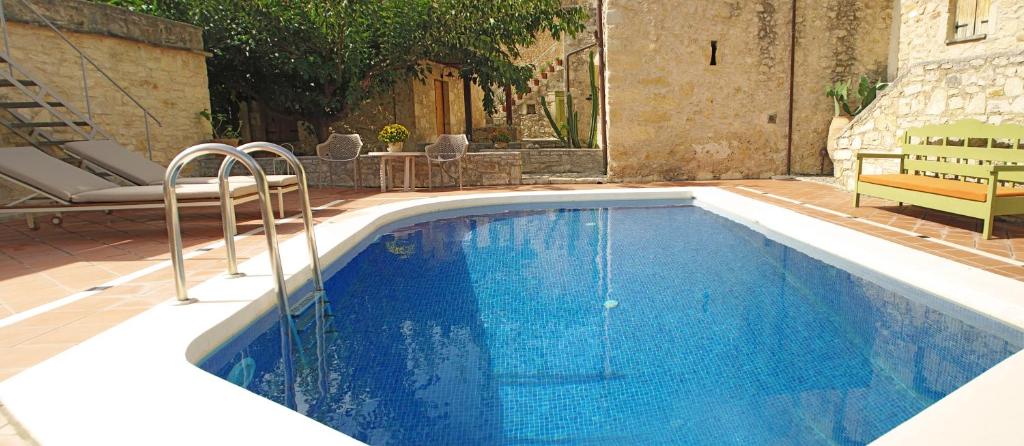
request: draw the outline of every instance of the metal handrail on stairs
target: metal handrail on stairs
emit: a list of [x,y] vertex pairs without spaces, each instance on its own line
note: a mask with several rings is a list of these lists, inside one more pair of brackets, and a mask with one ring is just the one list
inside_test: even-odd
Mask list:
[[[129,93],[82,50],[76,45],[49,20],[37,10],[35,6],[28,0],[15,0],[21,2],[26,8],[74,51],[78,54],[86,112],[90,125],[100,133],[109,138],[109,136],[94,124],[86,66],[86,62],[105,78],[124,96],[142,111],[145,131],[148,157],[152,160],[152,147],[149,123],[151,118],[158,126],[162,126],[161,122],[144,106],[134,97]],[[10,49],[6,15],[4,9],[4,0],[0,0],[0,32],[3,38],[3,53],[10,59]],[[14,66],[9,66],[8,70],[13,77]],[[51,114],[55,113],[47,107]]]

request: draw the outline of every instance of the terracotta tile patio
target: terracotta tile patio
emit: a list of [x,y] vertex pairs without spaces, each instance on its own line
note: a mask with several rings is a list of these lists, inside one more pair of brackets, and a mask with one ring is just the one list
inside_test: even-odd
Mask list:
[[[0,381],[7,378],[174,296],[163,218],[161,211],[120,211],[113,214],[87,213],[68,215],[60,228],[44,223],[39,231],[29,231],[20,219],[0,222]],[[1024,278],[1024,225],[1004,222],[996,224],[994,241],[979,240],[979,221],[868,198],[861,209],[852,209],[850,194],[827,185],[802,181],[745,180],[697,183],[669,183],[638,185],[558,185],[468,189],[464,191],[410,192],[380,194],[370,190],[317,189],[312,192],[313,206],[323,206],[313,214],[318,222],[333,218],[352,210],[394,201],[449,194],[535,190],[654,187],[677,185],[714,185],[870,234],[1020,280]],[[220,215],[214,208],[183,210],[185,253],[221,240]],[[214,248],[186,261],[191,284],[224,272],[224,250]],[[258,211],[253,203],[238,208],[239,234],[259,228]],[[264,239],[257,234],[238,241],[239,261],[263,251]],[[294,218],[279,223],[278,230],[283,240],[302,230],[300,220]],[[44,305],[54,307],[6,325],[3,320]],[[930,238],[896,232],[878,224],[910,231]],[[103,285],[115,279],[123,282],[105,289]],[[298,210],[290,204],[288,215],[295,216]],[[853,220],[834,212],[857,216]]]

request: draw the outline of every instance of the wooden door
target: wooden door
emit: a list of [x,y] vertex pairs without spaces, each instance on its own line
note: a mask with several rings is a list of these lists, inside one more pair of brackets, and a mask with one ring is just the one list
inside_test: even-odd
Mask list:
[[434,80],[435,100],[435,127],[437,134],[446,134],[450,133],[449,105],[448,88],[448,83],[440,80]]

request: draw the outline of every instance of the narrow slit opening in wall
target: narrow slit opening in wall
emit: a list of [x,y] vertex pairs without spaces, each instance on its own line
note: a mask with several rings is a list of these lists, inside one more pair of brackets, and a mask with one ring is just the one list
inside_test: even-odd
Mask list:
[[711,52],[710,65],[713,66],[717,66],[717,58],[718,42],[712,39],[711,44]]

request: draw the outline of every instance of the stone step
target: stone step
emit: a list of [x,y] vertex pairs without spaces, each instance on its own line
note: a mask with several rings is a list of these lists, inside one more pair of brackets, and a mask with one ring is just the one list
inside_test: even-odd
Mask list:
[[581,174],[523,174],[521,184],[526,185],[564,184],[602,184],[607,182],[607,176],[603,175]]
[[565,148],[563,142],[555,138],[524,138],[522,142],[526,148]]

